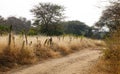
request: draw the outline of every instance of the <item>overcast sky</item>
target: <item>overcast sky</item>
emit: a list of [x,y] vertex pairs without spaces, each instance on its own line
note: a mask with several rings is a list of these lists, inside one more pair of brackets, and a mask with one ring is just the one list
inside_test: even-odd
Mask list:
[[22,16],[20,17],[27,17],[25,18],[32,20],[30,19],[34,19],[34,18],[31,12],[30,11],[32,8],[40,2],[49,2],[57,4],[62,5],[66,8],[64,13],[65,13],[66,18],[67,16],[66,20],[78,20],[83,22],[90,26],[94,24],[97,20],[98,22],[98,20],[101,15],[103,8],[99,8],[100,5],[100,7],[105,4],[104,3],[103,1],[105,0],[100,1],[102,0],[0,0],[0,15],[4,17],[14,16],[18,17]]

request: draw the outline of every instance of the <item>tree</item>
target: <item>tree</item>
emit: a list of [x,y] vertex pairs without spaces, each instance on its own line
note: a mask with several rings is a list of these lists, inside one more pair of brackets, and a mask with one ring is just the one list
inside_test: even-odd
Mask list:
[[62,6],[50,3],[39,3],[39,5],[35,6],[31,11],[35,16],[36,17],[34,23],[35,25],[40,26],[41,30],[41,32],[46,34],[49,35],[50,33],[51,32],[52,32],[54,28],[48,28],[52,26],[55,27],[56,25],[56,32],[58,28],[59,29],[58,27],[57,29],[57,26],[64,17],[63,15],[64,7]]
[[112,1],[110,5],[110,6],[107,7],[106,10],[104,10],[102,15],[100,19],[95,25],[99,27],[107,26],[110,30],[110,31],[115,30],[116,30],[119,25],[120,27],[120,1],[119,0],[117,1]]
[[28,32],[28,35],[33,35],[31,36],[36,35],[37,35],[38,32],[36,28],[33,27],[32,26]]
[[71,21],[63,22],[64,30],[65,33],[68,34],[81,35],[86,35],[87,34],[90,27],[88,26],[84,23],[79,21],[73,21],[75,20]]
[[10,28],[5,24],[7,24],[6,20],[1,16],[0,17],[0,35],[4,34],[8,32],[8,28]]
[[29,31],[31,25],[31,21],[26,20],[26,18],[17,18],[13,16],[14,17],[8,17],[6,21],[8,26],[11,25],[13,26],[13,30],[15,33],[19,33],[24,30],[25,31],[27,31],[25,32]]

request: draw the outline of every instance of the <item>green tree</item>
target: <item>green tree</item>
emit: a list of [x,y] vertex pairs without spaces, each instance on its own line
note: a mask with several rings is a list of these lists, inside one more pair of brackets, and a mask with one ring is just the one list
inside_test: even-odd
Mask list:
[[81,35],[86,35],[88,32],[90,27],[85,24],[85,23],[78,21],[66,21],[68,22],[63,22],[64,30],[65,33],[68,34]]
[[[52,35],[59,30],[61,29],[58,27],[58,26],[61,21],[64,17],[64,15],[63,17],[64,13],[63,15],[64,7],[62,6],[50,3],[39,3],[39,5],[35,6],[31,11],[35,16],[36,17],[34,23],[34,25],[40,26],[40,29],[41,33],[48,34],[46,35],[51,35],[52,33]],[[53,31],[54,29],[54,33]]]
[[33,28],[32,28],[28,31],[28,35],[37,35],[37,30]]

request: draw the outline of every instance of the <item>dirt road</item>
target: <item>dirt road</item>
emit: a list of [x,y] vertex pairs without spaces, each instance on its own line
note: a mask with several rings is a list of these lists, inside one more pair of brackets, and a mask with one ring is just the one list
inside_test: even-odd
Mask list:
[[92,50],[84,49],[86,50],[82,50],[78,52],[77,52],[65,57],[56,59],[53,59],[49,61],[39,64],[32,66],[16,72],[10,74],[85,74],[89,69],[91,65],[92,64],[93,64],[95,60],[97,60],[100,55],[100,51],[96,50]]

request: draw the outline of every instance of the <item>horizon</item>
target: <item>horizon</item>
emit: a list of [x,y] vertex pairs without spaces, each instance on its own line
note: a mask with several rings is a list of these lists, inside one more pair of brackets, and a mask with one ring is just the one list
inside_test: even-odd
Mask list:
[[70,0],[72,1],[62,0],[43,0],[45,1],[39,0],[22,0],[18,1],[14,0],[9,0],[11,1],[3,0],[5,1],[1,1],[0,4],[0,15],[5,18],[12,16],[19,17],[24,17],[28,19],[29,20],[35,19],[34,18],[31,12],[30,11],[33,7],[34,9],[34,6],[39,4],[41,2],[48,2],[64,6],[65,8],[65,12],[64,10],[65,16],[68,18],[64,19],[67,21],[76,20],[83,22],[87,25],[90,26],[94,25],[94,23],[96,23],[99,19],[102,14],[102,12],[104,8],[101,8],[102,5],[106,5],[105,2],[105,0],[96,0],[86,1],[88,0],[81,1],[83,0],[78,1]]

